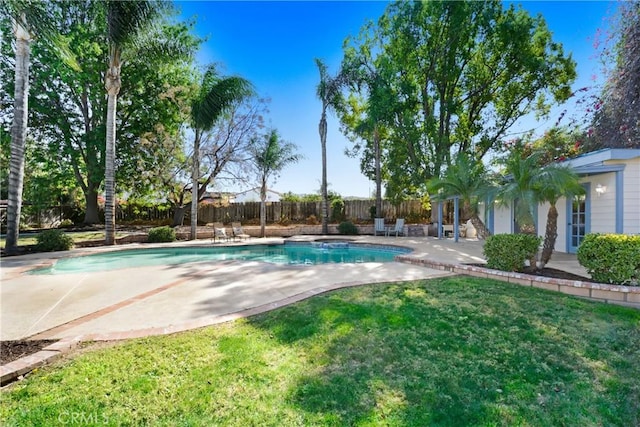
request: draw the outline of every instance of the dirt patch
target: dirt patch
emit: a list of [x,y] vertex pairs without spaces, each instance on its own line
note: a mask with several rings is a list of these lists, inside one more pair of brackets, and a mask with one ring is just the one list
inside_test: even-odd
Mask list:
[[[527,267],[519,273],[529,274],[528,275],[545,277],[559,279],[597,283],[597,282],[590,278],[561,270],[545,267],[544,269],[540,270],[531,267]],[[486,264],[467,264],[479,267],[487,268]]]
[[0,365],[4,365],[11,362],[19,359],[28,355],[33,354],[54,343],[58,340],[14,340],[12,341],[0,341]]

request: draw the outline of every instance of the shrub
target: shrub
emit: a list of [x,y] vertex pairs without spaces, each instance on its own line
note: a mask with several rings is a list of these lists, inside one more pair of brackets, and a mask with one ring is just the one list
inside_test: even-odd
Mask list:
[[68,228],[73,226],[74,224],[72,220],[68,219],[65,219],[61,221],[61,222],[58,226],[58,228]]
[[317,225],[320,223],[315,215],[309,215],[311,216],[307,217],[306,222],[307,225]]
[[291,220],[285,216],[283,215],[278,222],[279,225],[284,226],[288,226],[291,224]]
[[72,238],[59,229],[52,229],[50,230],[45,230],[37,235],[37,239],[36,250],[45,252],[56,251],[66,251],[73,247],[73,242]]
[[487,260],[487,267],[504,271],[523,271],[525,260],[531,259],[536,254],[541,243],[542,238],[538,236],[527,234],[499,234],[488,237],[484,246],[484,254]]
[[358,228],[350,221],[345,221],[341,223],[340,223],[338,227],[338,230],[340,234],[347,235],[357,235],[358,233]]
[[371,220],[374,220],[376,217],[376,206],[374,205],[369,208],[370,216]]
[[148,235],[148,239],[147,239],[149,243],[172,242],[176,240],[176,235],[174,229],[168,226],[161,226],[163,227],[158,227],[150,229]]
[[331,201],[331,222],[335,223],[345,220],[345,205],[343,200],[341,198],[335,199]]
[[412,213],[407,213],[399,217],[404,217],[405,219],[405,223],[410,224],[424,224],[429,222],[430,221],[430,217],[429,217],[425,214],[418,212],[410,212]]
[[640,279],[640,236],[632,236],[617,234],[600,234],[595,233],[586,235],[577,252],[577,257],[580,264],[585,267],[593,279],[601,283],[622,284],[637,284]]

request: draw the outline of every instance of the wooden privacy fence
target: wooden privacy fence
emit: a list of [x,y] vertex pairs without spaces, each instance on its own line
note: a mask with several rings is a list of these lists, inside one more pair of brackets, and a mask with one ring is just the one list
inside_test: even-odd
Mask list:
[[[246,203],[233,203],[227,206],[201,205],[198,211],[198,222],[222,222],[227,223],[231,221],[251,222],[260,221],[260,202],[248,202]],[[266,206],[266,219],[267,223],[286,221],[298,223],[305,223],[312,215],[319,221],[321,217],[321,202],[269,202]],[[403,201],[398,206],[394,206],[388,201],[383,201],[382,206],[383,216],[388,220],[393,220],[401,217],[410,218],[412,222],[430,217],[430,211],[423,208],[421,201],[417,200]],[[371,220],[371,208],[376,205],[374,200],[345,200],[344,204],[345,218],[354,221],[362,221]],[[333,216],[329,205],[329,218]]]
[[[122,205],[118,204],[116,207],[115,216],[116,221],[123,221],[146,220],[150,221],[165,220],[169,220],[173,219],[173,208],[152,206],[144,206],[144,207],[128,205]],[[104,210],[100,209],[101,214],[104,215]]]
[[[220,207],[209,204],[199,206],[198,219],[200,223],[210,223],[220,221],[226,223],[237,221],[258,224],[260,217],[260,202],[247,202],[245,203],[233,203],[227,206]],[[316,221],[321,221],[321,202],[271,202],[266,204],[266,215],[267,223],[287,222],[294,223],[308,223],[311,216],[315,216]],[[174,216],[174,209],[166,206],[136,206],[123,204],[116,207],[116,221],[120,222],[139,221],[172,221]],[[388,201],[383,201],[382,210],[384,218],[389,222],[399,218],[405,218],[407,223],[425,223],[429,222],[430,211],[423,208],[419,200],[402,201],[398,206],[394,206]],[[44,224],[46,226],[55,226],[65,219],[71,219],[76,223],[84,214],[81,210],[76,211],[66,206],[59,206],[40,210],[26,219],[28,223]],[[371,209],[375,204],[375,200],[344,200],[344,218],[356,222],[371,221]],[[189,221],[190,211],[188,208],[185,212],[184,220]],[[0,209],[0,219],[4,225],[6,220]],[[100,217],[104,219],[104,211],[100,208],[99,213]],[[331,208],[329,205],[329,218],[332,218]]]

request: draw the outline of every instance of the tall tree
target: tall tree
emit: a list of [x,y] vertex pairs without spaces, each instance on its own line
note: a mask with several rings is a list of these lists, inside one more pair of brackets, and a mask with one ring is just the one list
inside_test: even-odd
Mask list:
[[29,70],[30,66],[30,44],[36,34],[55,42],[57,46],[63,46],[60,36],[56,32],[53,24],[56,19],[49,11],[46,4],[38,1],[20,0],[7,0],[0,3],[1,12],[11,18],[15,43],[14,98],[13,118],[11,129],[11,152],[9,166],[6,252],[14,252],[18,241],[24,179],[25,147],[28,125]]
[[328,205],[327,180],[327,143],[326,139],[327,135],[327,111],[335,108],[341,103],[341,90],[344,83],[344,76],[340,70],[335,76],[330,76],[326,64],[321,60],[316,58],[315,61],[320,74],[320,81],[317,87],[316,93],[322,104],[321,117],[319,124],[319,132],[321,145],[322,161],[322,169],[321,192],[322,199],[321,212],[322,234],[328,234]]
[[[251,140],[256,137],[264,125],[264,116],[267,111],[267,99],[252,97],[242,102],[231,105],[229,109],[222,114],[211,130],[203,133],[200,143],[200,169],[201,177],[198,181],[199,188],[197,196],[199,200],[203,198],[209,184],[225,180],[242,181],[247,181],[246,165],[247,151]],[[173,226],[181,225],[186,211],[191,209],[193,202],[189,196],[192,192],[192,179],[188,178],[188,184],[184,184],[184,175],[192,176],[193,172],[192,165],[193,153],[187,153],[188,160],[171,169],[157,171],[161,176],[163,192],[174,209]]]
[[209,66],[205,73],[198,93],[191,106],[191,124],[194,134],[191,218],[190,239],[196,239],[197,233],[197,214],[199,195],[199,191],[205,191],[206,185],[200,186],[199,182],[200,176],[200,147],[204,132],[211,130],[224,111],[251,95],[253,91],[249,82],[241,77],[223,77],[219,76],[214,66]]
[[115,169],[116,147],[116,111],[118,94],[122,86],[121,75],[123,50],[133,45],[140,34],[149,27],[159,12],[160,3],[143,0],[122,1],[116,0],[110,0],[106,2],[107,12],[108,38],[109,51],[108,56],[108,67],[105,77],[105,86],[108,96],[106,128],[105,173],[105,244],[110,245],[115,244]]
[[[75,188],[81,189],[84,196],[84,222],[88,224],[100,223],[98,198],[105,175],[105,125],[107,102],[104,92],[104,64],[108,52],[106,43],[99,43],[107,38],[106,11],[103,2],[90,0],[82,2],[57,2],[49,4],[61,17],[55,27],[69,42],[69,50],[82,65],[81,71],[66,67],[51,48],[40,40],[33,43],[31,85],[36,94],[30,98],[30,130],[48,170],[63,171],[75,177]],[[190,34],[190,23],[169,23],[169,16],[164,16],[154,32],[149,34],[143,48],[138,48],[135,55],[129,55],[122,65],[122,72],[127,76],[118,95],[120,101],[116,120],[118,139],[116,150],[118,165],[116,176],[119,192],[140,196],[157,187],[157,176],[150,171],[171,169],[177,154],[181,126],[187,120],[189,111],[187,100],[196,82],[191,63],[201,40]],[[153,45],[170,43],[180,44],[181,48],[160,52]],[[10,108],[0,109],[0,121],[10,114]],[[0,65],[0,71],[4,71],[8,65],[3,56]],[[9,92],[8,84],[2,83],[2,90]]]
[[266,203],[269,180],[276,180],[278,175],[284,168],[290,164],[298,162],[302,157],[295,152],[297,148],[295,144],[282,140],[276,129],[272,129],[262,136],[253,140],[251,146],[251,162],[258,177],[260,188],[261,208],[260,213],[261,231],[260,236],[265,238],[266,214]]
[[[570,95],[570,85],[575,78],[575,62],[563,53],[562,46],[554,41],[542,17],[532,17],[521,8],[503,9],[502,3],[495,0],[484,2],[459,1],[397,2],[391,4],[376,25],[367,24],[357,39],[347,41],[347,49],[377,55],[378,70],[394,93],[387,107],[395,121],[386,159],[390,185],[386,188],[422,187],[429,178],[440,175],[440,171],[450,162],[450,156],[458,151],[472,152],[479,160],[498,146],[503,137],[517,120],[530,112],[547,113],[550,103],[547,98],[560,102]],[[407,176],[411,176],[411,183],[405,182]]]
[[[363,155],[361,166],[362,171],[367,175],[367,170],[376,184],[376,217],[382,217],[382,164],[383,140],[388,135],[387,126],[390,122],[389,118],[390,114],[389,104],[393,95],[388,84],[384,65],[379,62],[379,58],[372,57],[370,49],[357,51],[352,48],[347,48],[343,60],[342,67],[345,81],[351,92],[347,102],[342,103],[339,109],[343,131],[354,143],[354,147],[349,154],[356,155],[359,151]],[[364,146],[359,142],[364,140]],[[399,200],[398,196],[392,199]]]

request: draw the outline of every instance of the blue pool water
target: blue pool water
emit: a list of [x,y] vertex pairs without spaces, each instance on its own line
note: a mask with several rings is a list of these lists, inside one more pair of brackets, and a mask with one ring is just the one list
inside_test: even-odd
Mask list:
[[190,262],[235,260],[258,261],[279,264],[301,264],[306,265],[338,263],[387,262],[393,261],[394,257],[411,250],[401,248],[341,243],[288,243],[283,245],[260,245],[213,247],[173,247],[125,250],[77,257],[59,259],[52,267],[32,271],[31,274],[61,274],[94,272],[145,266],[185,264]]

